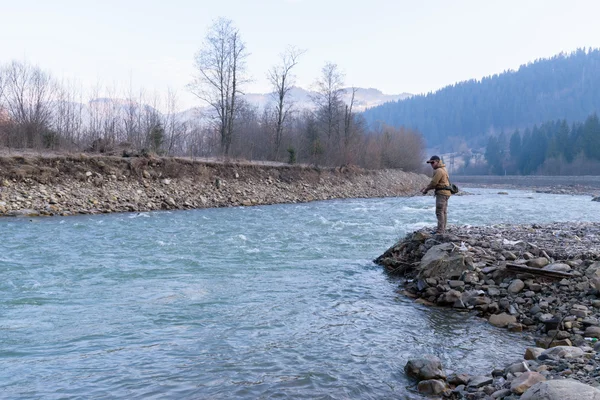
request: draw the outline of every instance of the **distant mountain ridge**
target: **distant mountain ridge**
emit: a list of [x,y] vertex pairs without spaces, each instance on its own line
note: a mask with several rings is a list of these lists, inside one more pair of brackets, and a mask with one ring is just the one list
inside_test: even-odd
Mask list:
[[[408,93],[394,94],[390,95],[382,93],[380,90],[372,88],[357,88],[355,95],[353,109],[358,112],[363,111],[370,107],[374,107],[391,101],[395,101],[405,99],[412,95]],[[293,86],[289,93],[289,100],[294,103],[295,107],[299,109],[310,109],[314,107],[311,97],[317,96],[317,92]],[[255,93],[248,93],[243,96],[248,102],[262,109],[275,101],[270,93],[265,93],[261,94]],[[342,100],[347,104],[351,102],[352,88],[344,88],[345,92],[342,96]]]
[[600,49],[581,49],[569,54],[560,54],[548,59],[540,59],[522,66],[516,71],[511,70],[478,80],[471,80],[450,85],[432,93],[416,95],[404,100],[391,102],[369,108],[362,114],[371,126],[383,125],[402,126],[419,130],[423,135],[429,147],[435,147],[462,138],[472,146],[485,145],[488,135],[526,128],[552,120],[565,119],[569,122],[582,122],[591,114],[600,110]]
[[[393,94],[384,94],[380,90],[372,88],[357,88],[354,100],[353,111],[358,112],[362,112],[370,107],[374,107],[389,102],[401,100],[408,98],[413,95],[409,93]],[[311,97],[317,96],[317,92],[294,86],[290,89],[289,96],[286,101],[293,103],[293,108],[299,111],[314,109],[314,104]],[[180,112],[176,114],[176,119],[183,121],[195,120],[196,121],[202,121],[207,118],[212,109],[208,106],[204,106],[194,107]],[[242,97],[250,104],[261,110],[263,110],[270,105],[275,105],[275,100],[272,93],[246,93]],[[344,88],[345,92],[342,96],[342,100],[347,104],[351,102],[352,88]]]
[[[127,113],[138,113],[143,112],[164,117],[169,116],[147,104],[140,104],[135,100],[119,98],[110,98],[102,97],[91,99],[86,103],[72,103],[68,106],[72,109],[81,109],[82,120],[84,124],[89,124],[95,114],[99,113],[103,115],[115,115],[122,119],[127,118]],[[405,93],[388,95],[375,88],[358,88],[355,94],[353,110],[357,112],[392,101],[408,98],[412,94]],[[213,109],[206,105],[202,105],[177,112],[172,115],[178,123],[190,123],[201,125],[206,124]],[[311,97],[316,96],[316,92],[297,87],[293,87],[289,93],[288,101],[292,102],[296,110],[313,109],[314,105]],[[261,110],[275,102],[271,93],[247,93],[242,96],[247,102]],[[351,100],[352,88],[346,88],[342,98],[345,103],[349,104]],[[51,107],[56,111],[61,107],[56,101]]]

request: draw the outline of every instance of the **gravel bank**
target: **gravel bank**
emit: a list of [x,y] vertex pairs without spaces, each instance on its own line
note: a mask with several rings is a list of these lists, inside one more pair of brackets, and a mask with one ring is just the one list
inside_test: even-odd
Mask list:
[[600,196],[600,176],[466,176],[456,175],[452,177],[454,182],[460,186],[484,188],[494,188],[530,190],[543,193],[590,195],[596,197]]
[[347,198],[400,196],[413,194],[430,181],[428,176],[396,170],[371,171],[345,167],[329,169],[300,166],[275,166],[258,164],[203,162],[172,158],[132,158],[101,156],[45,156],[0,157],[0,216],[40,216],[109,213],[258,205]]
[[[525,395],[529,388],[541,382],[571,378],[564,385],[576,385],[573,380],[584,384],[591,389],[600,385],[600,346],[597,341],[600,336],[600,238],[600,223],[554,223],[527,225],[502,225],[486,227],[452,226],[446,235],[432,235],[423,229],[410,234],[389,249],[376,260],[391,274],[399,274],[405,278],[400,290],[406,295],[423,304],[450,307],[458,311],[474,312],[495,326],[529,334],[536,343],[523,354],[524,360],[490,372],[490,376],[474,377],[463,374],[435,379],[441,382],[423,384],[423,393],[438,394],[444,393],[448,396],[473,399],[494,398],[515,399]],[[600,398],[600,391],[591,391],[593,398]]]

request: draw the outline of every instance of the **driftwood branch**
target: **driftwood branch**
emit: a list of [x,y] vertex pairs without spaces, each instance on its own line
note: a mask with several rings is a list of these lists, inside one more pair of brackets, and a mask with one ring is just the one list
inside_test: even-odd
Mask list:
[[379,264],[385,266],[388,273],[396,273],[401,274],[407,269],[415,267],[415,264],[402,261],[392,258],[384,258],[376,260]]
[[551,271],[538,268],[530,267],[518,264],[510,263],[506,263],[506,269],[511,271],[529,273],[531,274],[555,278],[567,278],[572,277],[572,274],[564,272],[555,271]]

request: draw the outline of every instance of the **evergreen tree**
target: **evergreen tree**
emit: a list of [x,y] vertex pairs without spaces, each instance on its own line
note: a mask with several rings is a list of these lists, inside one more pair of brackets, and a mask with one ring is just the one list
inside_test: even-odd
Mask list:
[[518,130],[516,130],[511,136],[509,146],[510,159],[514,162],[517,162],[520,156],[522,148],[522,145],[521,136]]
[[490,172],[493,174],[500,174],[503,172],[502,157],[502,152],[501,145],[497,137],[492,136],[488,139],[488,143],[486,147],[485,158],[490,168]]
[[450,85],[435,92],[413,96],[407,99],[388,103],[366,110],[363,116],[374,129],[383,124],[397,127],[402,126],[421,131],[429,146],[438,145],[459,132],[471,146],[485,144],[485,138],[491,130],[513,129],[517,127],[524,128],[558,119],[566,119],[572,121],[583,121],[592,112],[600,110],[600,49],[580,49],[570,54],[560,54],[551,58],[538,60],[521,66],[517,71],[508,71],[478,80],[470,80]]
[[600,161],[600,122],[596,113],[595,113],[588,117],[583,126],[582,139],[583,149],[584,153],[589,159],[598,160]]

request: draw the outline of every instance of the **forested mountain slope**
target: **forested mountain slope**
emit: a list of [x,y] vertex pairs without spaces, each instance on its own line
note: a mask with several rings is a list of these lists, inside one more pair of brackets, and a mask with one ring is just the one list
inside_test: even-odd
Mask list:
[[476,80],[471,80],[450,85],[435,92],[381,105],[364,111],[364,117],[371,126],[382,124],[418,129],[423,135],[428,146],[432,147],[445,142],[451,137],[462,137],[472,146],[486,145],[488,133],[522,129],[551,120],[564,119],[571,121],[583,121],[591,114],[600,110],[600,49],[581,49],[569,54],[560,54],[548,59],[541,59],[520,67],[517,71],[510,71]]

